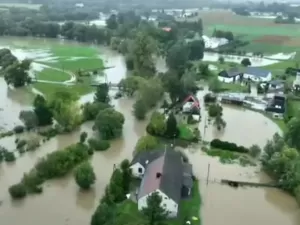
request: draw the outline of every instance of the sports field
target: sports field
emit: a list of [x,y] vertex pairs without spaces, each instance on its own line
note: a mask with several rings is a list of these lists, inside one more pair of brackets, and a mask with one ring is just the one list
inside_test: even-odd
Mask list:
[[70,42],[54,39],[22,38],[16,37],[0,38],[0,47],[9,47],[17,58],[22,59],[27,58],[33,61],[31,66],[32,72],[35,77],[37,82],[33,83],[33,87],[47,96],[48,95],[54,92],[58,89],[64,89],[72,92],[78,95],[82,95],[92,91],[95,89],[90,84],[94,82],[95,76],[85,76],[81,77],[77,76],[79,70],[86,73],[96,70],[98,71],[103,69],[103,62],[99,55],[100,53],[97,47],[88,45],[84,45],[74,42]]

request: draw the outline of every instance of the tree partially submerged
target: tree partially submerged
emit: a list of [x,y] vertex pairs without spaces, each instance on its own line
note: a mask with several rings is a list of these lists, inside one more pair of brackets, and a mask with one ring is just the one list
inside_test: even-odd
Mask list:
[[99,132],[99,133],[102,138],[107,140],[112,139],[119,137],[122,133],[123,125],[125,121],[123,114],[117,111],[112,108],[108,108],[99,112],[95,121],[94,127],[93,128]]
[[95,180],[96,180],[96,176],[93,170],[93,167],[87,162],[85,162],[81,164],[75,169],[74,176],[75,180],[78,186],[83,189],[89,189],[92,184],[94,184]]

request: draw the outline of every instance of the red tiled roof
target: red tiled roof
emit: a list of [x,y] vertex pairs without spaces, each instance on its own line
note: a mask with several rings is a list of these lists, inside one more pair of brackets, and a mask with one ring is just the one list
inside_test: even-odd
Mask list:
[[140,198],[149,194],[153,192],[158,189],[159,189],[161,180],[161,175],[158,179],[156,176],[157,172],[158,173],[162,174],[163,172],[164,160],[165,156],[163,156],[155,160],[147,167],[146,172],[144,175],[144,178],[141,185],[140,189],[139,198]]

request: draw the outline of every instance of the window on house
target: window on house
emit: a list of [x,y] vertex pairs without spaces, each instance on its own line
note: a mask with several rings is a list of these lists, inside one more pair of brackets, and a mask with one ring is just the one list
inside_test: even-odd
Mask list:
[[164,207],[166,207],[166,204],[163,204]]
[[163,198],[167,200],[168,198],[169,197],[165,197]]
[[139,167],[138,170],[139,173],[142,173],[143,171],[141,167]]

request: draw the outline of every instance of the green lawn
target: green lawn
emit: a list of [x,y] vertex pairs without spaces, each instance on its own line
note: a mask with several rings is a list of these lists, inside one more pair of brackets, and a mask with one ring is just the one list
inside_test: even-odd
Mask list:
[[[199,185],[198,181],[194,181],[194,183],[192,191],[192,195],[189,199],[181,200],[179,207],[179,211],[177,219],[166,220],[165,224],[170,225],[183,225],[186,219],[191,219],[193,225],[201,225],[200,211],[201,205],[201,198],[199,190]],[[142,213],[138,211],[137,204],[130,200],[126,200],[117,206],[117,213],[116,220],[120,222],[120,224],[136,224],[138,225],[147,224],[147,220]],[[198,220],[192,220],[195,216]]]
[[193,131],[192,132],[191,128],[189,128],[187,124],[180,124],[178,125],[179,133],[179,139],[186,140],[188,141],[193,139],[195,137]]
[[243,87],[239,82],[233,83],[223,83],[222,81],[222,89],[223,91],[234,92],[241,92],[246,93],[248,90],[247,86],[244,85]]
[[224,164],[230,164],[237,163],[241,165],[242,166],[255,166],[256,164],[251,160],[249,155],[245,154],[238,153],[216,148],[212,148],[208,150],[207,149],[206,154],[213,157],[219,157],[219,161]]
[[24,8],[36,10],[39,10],[42,5],[40,4],[34,4],[18,3],[0,3],[0,8]]
[[54,93],[59,89],[61,89],[69,91],[75,94],[79,97],[79,96],[87,94],[93,91],[94,89],[94,87],[93,87],[86,83],[87,84],[77,84],[70,86],[68,86],[60,84],[39,83],[35,83],[31,85],[36,89],[41,92],[47,97]]
[[100,69],[104,67],[103,65],[103,61],[99,58],[81,58],[83,59],[72,60],[66,59],[62,59],[58,62],[45,62],[44,64],[48,65],[52,67],[59,68],[63,70],[67,70],[75,72],[81,69],[82,70],[89,70]]
[[208,31],[211,32],[215,29],[220,30],[233,32],[235,34],[242,34],[254,36],[272,35],[291,36],[300,36],[300,32],[299,25],[289,26],[268,26],[267,28],[264,26],[260,26],[259,24],[251,26],[251,25],[246,26],[231,24],[212,24],[214,25],[208,27]]
[[70,79],[71,77],[70,75],[66,73],[55,69],[50,68],[46,68],[41,71],[36,73],[36,78],[40,80],[58,81],[61,82],[65,81]]
[[99,53],[97,49],[93,47],[77,45],[73,44],[57,44],[51,46],[51,51],[55,56],[64,57],[96,57],[98,54]]

